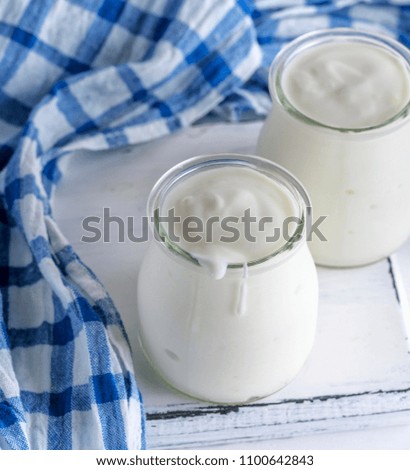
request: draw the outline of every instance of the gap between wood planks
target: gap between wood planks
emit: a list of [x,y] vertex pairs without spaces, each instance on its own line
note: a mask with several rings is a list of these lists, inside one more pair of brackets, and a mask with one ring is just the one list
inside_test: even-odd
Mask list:
[[387,258],[389,266],[389,273],[392,279],[393,286],[400,308],[402,324],[404,329],[407,348],[407,351],[410,355],[410,306],[408,297],[405,288],[398,258],[397,254],[394,254]]

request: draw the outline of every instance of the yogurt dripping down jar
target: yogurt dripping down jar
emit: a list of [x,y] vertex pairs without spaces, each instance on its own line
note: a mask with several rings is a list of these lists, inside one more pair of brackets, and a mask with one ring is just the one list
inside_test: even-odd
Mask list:
[[[193,397],[212,402],[234,404],[252,401],[271,394],[288,384],[302,368],[312,347],[316,328],[318,293],[316,269],[306,243],[306,228],[310,205],[308,197],[303,188],[287,171],[269,161],[253,156],[225,154],[195,157],[171,169],[156,183],[149,197],[147,213],[151,221],[151,240],[140,270],[137,292],[139,335],[141,346],[151,365],[169,385]],[[199,202],[194,212],[204,218],[204,214],[234,215],[244,208],[241,201],[263,211],[270,207],[270,200],[264,197],[274,197],[282,215],[296,215],[297,222],[286,241],[264,245],[259,237],[255,245],[248,244],[240,231],[237,245],[205,244],[198,247],[172,241],[167,227],[161,222],[169,207],[186,208],[192,200]]]
[[313,237],[309,244],[316,264],[338,267],[352,267],[375,262],[389,255],[401,246],[410,235],[410,218],[408,211],[410,200],[410,54],[408,49],[393,39],[376,34],[343,28],[318,31],[301,36],[282,50],[271,65],[269,79],[272,109],[262,128],[258,143],[258,154],[283,166],[295,175],[303,184],[311,197],[313,209],[313,222],[324,216],[320,226],[321,238]]

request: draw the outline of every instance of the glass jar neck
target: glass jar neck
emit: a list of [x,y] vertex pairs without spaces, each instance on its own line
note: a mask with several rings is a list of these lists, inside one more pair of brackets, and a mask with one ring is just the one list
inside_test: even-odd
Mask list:
[[173,241],[161,221],[162,208],[165,198],[174,187],[195,174],[212,169],[228,168],[247,168],[261,173],[285,188],[297,207],[297,212],[298,223],[290,238],[280,247],[262,258],[250,259],[246,263],[242,262],[228,264],[227,270],[242,269],[245,263],[248,267],[262,265],[268,261],[273,263],[280,262],[286,257],[292,254],[302,244],[306,241],[306,232],[307,222],[311,215],[311,206],[309,198],[301,183],[297,180],[286,170],[270,161],[255,156],[235,154],[215,154],[195,157],[185,161],[172,168],[159,179],[152,190],[148,200],[147,208],[148,216],[151,222],[151,229],[155,243],[159,243],[169,256],[175,256],[179,259],[189,262],[193,265],[200,266],[198,259],[192,254]]

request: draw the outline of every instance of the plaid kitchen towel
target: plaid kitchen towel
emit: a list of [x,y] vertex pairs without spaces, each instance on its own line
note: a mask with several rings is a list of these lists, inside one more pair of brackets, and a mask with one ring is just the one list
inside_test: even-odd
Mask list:
[[100,282],[75,254],[54,221],[50,201],[53,189],[63,175],[58,162],[67,153],[80,148],[95,150],[141,142],[158,137],[195,122],[204,117],[235,120],[264,116],[269,108],[266,67],[282,45],[299,34],[313,29],[344,25],[381,30],[409,44],[409,10],[405,2],[296,0],[1,0],[0,5],[0,322],[0,449],[133,449],[145,446],[143,409],[134,374],[128,342],[119,314]]

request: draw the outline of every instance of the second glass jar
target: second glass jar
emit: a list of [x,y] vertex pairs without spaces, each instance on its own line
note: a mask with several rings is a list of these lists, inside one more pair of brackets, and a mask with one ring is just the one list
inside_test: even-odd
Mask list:
[[[333,83],[323,82],[322,87],[334,90],[335,96],[345,100],[346,108],[371,113],[371,106],[380,106],[377,89],[373,96],[370,89],[366,90],[367,76],[381,71],[364,70],[363,76],[343,63],[343,56],[325,63],[332,54],[332,50],[346,43],[357,54],[364,50],[364,56],[372,51],[397,63],[397,72],[403,75],[394,79],[408,87],[410,82],[410,52],[395,40],[374,34],[348,29],[331,29],[308,34],[297,39],[284,48],[274,61],[270,69],[269,84],[273,103],[272,110],[263,127],[258,141],[258,154],[279,163],[293,173],[305,186],[312,200],[314,221],[323,215],[326,219],[319,225],[322,239],[313,233],[310,247],[316,263],[327,266],[348,267],[371,263],[389,255],[404,243],[410,234],[410,218],[407,213],[410,202],[410,127],[408,91],[403,94],[403,101],[395,113],[379,123],[370,121],[368,126],[348,125],[349,118],[342,126],[333,125],[339,116],[332,116],[325,97],[310,104],[313,112],[327,107],[327,122],[321,122],[295,106],[287,94],[284,79],[288,68],[297,60],[308,54],[313,57],[316,50],[325,46],[318,59],[332,78]],[[346,76],[359,92],[355,100],[344,96],[343,80]],[[316,81],[306,77],[301,80],[301,88],[305,94],[311,89],[320,96]],[[392,86],[387,75],[383,85],[386,96],[397,91],[388,89]],[[366,110],[361,109],[361,93],[367,93]],[[351,122],[357,122],[357,116],[351,111]],[[324,79],[320,72],[313,70],[313,75],[318,72],[319,80]],[[376,60],[375,68],[380,67]]]

